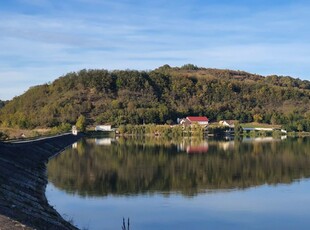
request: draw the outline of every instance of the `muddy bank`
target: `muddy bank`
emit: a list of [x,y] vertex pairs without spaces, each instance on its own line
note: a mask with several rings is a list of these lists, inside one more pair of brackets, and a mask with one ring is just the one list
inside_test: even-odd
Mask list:
[[0,143],[0,215],[5,216],[10,218],[0,218],[0,225],[2,230],[1,219],[6,225],[13,224],[11,220],[17,221],[26,226],[37,229],[75,229],[77,228],[67,222],[59,215],[55,209],[49,205],[45,196],[45,190],[47,183],[46,163],[48,162],[48,159],[59,153],[78,140],[81,136],[75,136],[68,134],[65,135],[28,142],[18,143]]

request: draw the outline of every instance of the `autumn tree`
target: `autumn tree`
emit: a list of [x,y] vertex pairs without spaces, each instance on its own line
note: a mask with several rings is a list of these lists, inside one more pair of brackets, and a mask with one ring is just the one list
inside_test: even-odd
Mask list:
[[76,125],[77,129],[83,132],[86,130],[86,120],[85,116],[82,115],[81,114],[77,120]]

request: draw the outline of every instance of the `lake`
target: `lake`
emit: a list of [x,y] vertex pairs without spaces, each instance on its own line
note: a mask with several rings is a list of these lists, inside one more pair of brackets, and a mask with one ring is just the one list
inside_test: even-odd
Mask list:
[[123,218],[130,218],[130,230],[148,229],[308,229],[310,224],[310,179],[310,138],[293,138],[275,139],[270,137],[238,140],[206,140],[198,138],[170,139],[140,137],[142,138],[120,138],[82,139],[48,162],[48,184],[46,190],[46,195],[49,202],[63,217],[82,229],[121,229]]

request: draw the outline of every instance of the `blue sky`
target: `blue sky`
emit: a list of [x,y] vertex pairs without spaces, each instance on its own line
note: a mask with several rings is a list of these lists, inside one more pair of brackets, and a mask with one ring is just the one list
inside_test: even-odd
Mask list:
[[84,68],[129,69],[150,70],[165,64],[178,67],[189,62],[204,67],[220,68],[241,70],[264,75],[274,74],[291,76],[310,80],[310,1],[268,0],[204,0],[159,0],[153,1],[141,0],[11,0],[9,1],[0,1],[0,99],[9,99],[23,93],[31,86],[49,82],[68,72],[77,71]]

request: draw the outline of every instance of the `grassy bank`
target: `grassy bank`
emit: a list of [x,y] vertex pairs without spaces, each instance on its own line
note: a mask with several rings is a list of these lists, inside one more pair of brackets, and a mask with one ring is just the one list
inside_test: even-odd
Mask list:
[[[115,135],[128,136],[162,136],[175,137],[204,136],[208,134],[211,135],[224,136],[228,134],[227,132],[229,128],[220,125],[216,122],[209,124],[207,131],[204,127],[198,125],[188,126],[184,127],[180,125],[158,125],[154,124],[138,125],[133,125],[129,124],[125,125],[120,125],[116,130],[116,132],[100,132],[94,131],[94,126],[87,127],[86,131],[86,135],[90,137],[110,137]],[[52,135],[71,131],[71,125],[67,124],[64,124],[59,126],[48,129],[35,129],[31,130],[14,128],[0,128],[0,140],[17,139],[26,139]],[[256,123],[254,122],[250,123],[235,123],[236,128],[230,129],[235,132],[229,135],[246,136],[254,137],[265,136],[273,136],[277,137],[283,135],[279,130],[282,126],[278,125],[274,125],[263,123]],[[273,131],[262,131],[264,130],[256,131],[243,131],[239,128],[267,128],[278,129]],[[287,136],[310,136],[310,132],[288,132]]]
[[293,137],[306,137],[310,136],[310,132],[288,132],[288,134],[286,135]]
[[117,132],[118,135],[137,135],[135,136],[143,135],[164,136],[176,137],[181,136],[203,136],[206,132],[205,128],[201,126],[197,125],[189,126],[184,127],[179,125],[162,125],[149,124],[145,125],[122,125],[118,127]]
[[250,122],[252,123],[241,123],[240,125],[244,128],[258,128],[256,127],[265,128],[269,128],[280,129],[281,127],[281,125],[275,125],[264,123]]
[[0,140],[22,139],[29,138],[34,138],[42,136],[46,136],[51,134],[51,129],[34,129],[30,130],[28,129],[10,128],[0,128]]

